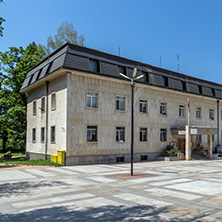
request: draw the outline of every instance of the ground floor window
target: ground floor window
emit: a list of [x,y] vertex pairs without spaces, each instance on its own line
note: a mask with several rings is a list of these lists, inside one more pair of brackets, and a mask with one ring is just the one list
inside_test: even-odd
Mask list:
[[97,126],[87,126],[87,142],[97,142]]
[[160,129],[160,141],[167,141],[167,129]]
[[41,130],[41,143],[44,143],[45,141],[45,127],[42,127]]
[[141,142],[146,141],[147,141],[147,128],[140,128],[140,140]]
[[55,126],[51,126],[51,143],[55,143]]
[[124,142],[125,140],[125,127],[116,127],[116,141],[119,142]]
[[202,135],[196,135],[196,140],[197,142],[201,142],[202,140]]
[[33,143],[36,143],[36,128],[33,128],[32,131],[32,139]]

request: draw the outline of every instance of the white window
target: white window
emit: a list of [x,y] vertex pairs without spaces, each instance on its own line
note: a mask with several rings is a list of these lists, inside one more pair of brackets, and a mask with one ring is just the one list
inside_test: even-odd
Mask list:
[[97,142],[97,126],[87,126],[87,142]]
[[123,111],[125,111],[125,97],[120,96],[116,96],[116,110]]
[[202,135],[196,135],[196,140],[197,142],[201,142],[202,140]]
[[87,93],[87,107],[90,108],[98,108],[98,93],[88,92]]
[[51,126],[51,143],[55,143],[55,126]]
[[160,141],[167,141],[167,129],[160,129]]
[[160,114],[163,115],[167,115],[167,103],[161,103],[160,106]]
[[125,127],[116,127],[116,141],[119,142],[124,142],[125,140]]
[[32,131],[32,139],[33,143],[36,143],[36,128],[33,128]]
[[45,111],[45,97],[42,97],[41,100],[41,113],[44,113]]
[[56,93],[52,93],[51,96],[51,110],[55,110],[56,108]]
[[41,143],[44,143],[45,141],[45,127],[42,127],[41,130]]
[[201,112],[201,108],[199,107],[197,108],[196,109],[196,118],[201,118],[202,114]]
[[209,109],[209,119],[214,120],[214,110],[213,109]]
[[36,115],[36,101],[33,101],[33,115]]
[[179,117],[185,117],[185,106],[181,105],[179,105]]
[[139,111],[142,113],[147,113],[148,112],[147,109],[148,111],[147,106],[147,100],[144,100],[140,99],[139,104]]
[[89,60],[90,67],[90,71],[94,72],[98,72],[99,71],[98,66],[98,62],[94,60]]
[[140,128],[140,141],[142,142],[143,141],[147,141],[147,128]]

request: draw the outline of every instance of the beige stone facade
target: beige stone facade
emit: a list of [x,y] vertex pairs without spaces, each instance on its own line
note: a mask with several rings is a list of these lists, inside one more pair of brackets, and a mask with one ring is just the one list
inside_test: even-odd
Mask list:
[[[47,155],[56,155],[57,150],[66,150],[66,165],[92,163],[115,162],[117,157],[125,157],[124,161],[130,161],[131,123],[131,87],[130,82],[101,75],[97,75],[81,72],[64,70],[64,74],[49,81],[48,104],[48,140]],[[186,101],[189,97],[191,106],[190,117],[190,124],[194,126],[206,126],[217,127],[217,99],[204,96],[191,94],[170,89],[163,88],[141,83],[136,83],[135,88],[135,100],[134,104],[135,124],[134,147],[135,157],[135,161],[139,161],[142,156],[147,156],[147,160],[154,160],[159,153],[172,141],[178,143],[178,138],[184,138],[184,136],[172,136],[171,132],[171,128],[175,126],[183,126],[187,124],[187,118]],[[37,154],[44,155],[46,146],[45,141],[41,142],[41,128],[46,126],[46,112],[42,112],[41,108],[41,98],[46,96],[46,85],[42,84],[28,93],[27,118],[27,152],[31,154]],[[87,108],[87,92],[92,92],[97,94],[98,104],[98,108]],[[87,126],[93,126],[97,127],[97,141],[91,142],[87,142]],[[116,127],[124,127],[125,131],[125,142],[116,142]],[[116,96],[125,97],[125,111],[120,111],[116,110]],[[147,113],[141,113],[139,107],[139,100],[147,101]],[[140,128],[147,129],[147,141],[140,142]],[[51,97],[54,92],[56,95],[56,109],[51,111]],[[160,141],[160,129],[166,130],[167,136],[167,141]],[[51,143],[51,127],[55,125],[55,143]],[[166,105],[166,115],[160,115],[160,107],[161,103]],[[179,116],[179,106],[184,107],[185,116]],[[202,142],[203,146],[207,145],[207,135],[202,135]],[[37,107],[37,113],[33,116],[33,102],[36,101]],[[197,108],[201,108],[201,118],[196,117]],[[33,142],[33,129],[36,129],[36,135],[35,142]],[[210,109],[214,116],[213,120],[209,118],[209,113]],[[192,141],[195,146],[196,143],[196,136],[192,136]],[[214,147],[217,142],[217,134],[214,137]],[[221,103],[219,103],[219,112],[221,112]],[[220,123],[219,128],[220,133],[222,129]]]

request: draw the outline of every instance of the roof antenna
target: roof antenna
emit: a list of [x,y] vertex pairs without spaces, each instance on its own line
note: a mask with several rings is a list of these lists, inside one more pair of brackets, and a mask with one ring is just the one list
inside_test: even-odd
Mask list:
[[160,68],[161,68],[162,56],[160,56]]
[[177,53],[177,72],[179,72],[179,55]]
[[118,47],[118,56],[120,56],[120,47]]

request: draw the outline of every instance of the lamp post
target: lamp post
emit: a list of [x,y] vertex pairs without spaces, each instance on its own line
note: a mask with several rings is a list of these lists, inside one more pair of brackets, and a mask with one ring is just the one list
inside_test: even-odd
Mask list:
[[133,163],[134,157],[133,159],[134,153],[134,85],[135,87],[134,81],[139,79],[143,77],[145,75],[141,75],[137,77],[136,76],[137,69],[135,67],[133,73],[133,74],[131,78],[123,74],[124,73],[119,73],[121,76],[131,81],[131,176],[133,176]]

